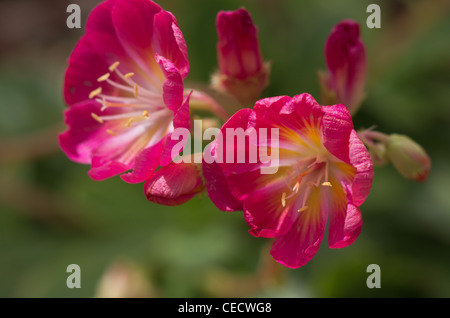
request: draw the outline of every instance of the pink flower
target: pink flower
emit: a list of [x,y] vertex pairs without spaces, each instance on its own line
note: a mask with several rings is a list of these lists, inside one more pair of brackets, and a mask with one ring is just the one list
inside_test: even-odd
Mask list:
[[344,20],[333,28],[327,40],[325,47],[325,54],[328,70],[328,74],[320,74],[320,78],[324,97],[324,103],[335,102],[341,103],[347,106],[352,114],[357,111],[364,97],[364,89],[366,78],[366,68],[367,68],[365,48],[360,37],[360,31],[358,23],[351,20]]
[[259,97],[261,93],[268,84],[269,68],[269,64],[264,63],[259,45],[257,30],[248,11],[242,8],[235,11],[222,11],[217,14],[216,24],[219,40],[217,46],[218,59],[220,70],[213,78],[213,86],[220,90],[227,92],[234,97],[240,102],[246,104],[253,104]]
[[[305,264],[315,255],[323,238],[328,218],[329,222],[328,244],[330,248],[339,248],[351,245],[361,232],[362,220],[359,208],[369,194],[373,177],[373,165],[367,150],[356,134],[349,111],[344,105],[337,105],[320,107],[310,94],[301,94],[292,98],[285,96],[262,99],[256,103],[253,109],[243,109],[230,118],[221,130],[224,140],[230,132],[229,128],[260,132],[274,128],[279,128],[278,140],[271,134],[263,144],[258,138],[258,151],[270,149],[270,153],[278,153],[278,160],[269,164],[277,166],[273,174],[263,174],[261,168],[269,166],[263,160],[249,161],[250,152],[246,152],[246,163],[233,162],[203,164],[208,193],[213,202],[224,211],[243,209],[245,219],[250,227],[249,232],[256,237],[275,237],[271,252],[272,256],[279,262],[288,267],[296,268]],[[224,153],[242,148],[242,144],[233,145],[225,143]],[[219,142],[214,142],[212,154],[217,157]],[[250,148],[252,137],[247,137],[245,150]]]
[[171,132],[177,127],[190,128],[189,100],[183,96],[183,80],[189,72],[189,65],[185,41],[174,16],[149,0],[107,0],[96,7],[88,18],[85,35],[81,38],[70,56],[64,82],[64,98],[69,107],[65,112],[65,121],[70,128],[59,136],[60,145],[69,158],[76,162],[92,165],[89,174],[94,180],[101,180],[134,169],[129,173],[121,176],[126,182],[141,182],[148,178],[159,165],[166,165],[171,161],[170,150],[175,141],[171,141]]

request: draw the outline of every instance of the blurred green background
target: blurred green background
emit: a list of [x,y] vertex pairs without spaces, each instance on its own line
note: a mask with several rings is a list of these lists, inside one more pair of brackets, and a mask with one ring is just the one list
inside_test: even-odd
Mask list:
[[[62,81],[67,58],[84,30],[66,28],[66,6],[72,2],[81,5],[83,26],[89,12],[100,1],[1,0],[0,5],[0,297],[83,297],[112,296],[198,297],[450,297],[450,2],[435,0],[345,1],[253,0],[159,0],[159,5],[174,13],[187,42],[191,68],[187,82],[207,82],[216,67],[216,43],[215,18],[218,11],[247,7],[259,28],[261,46],[265,59],[272,61],[271,83],[264,96],[291,95],[308,92],[319,98],[317,70],[325,68],[323,53],[324,43],[332,27],[342,19],[351,18],[361,23],[362,38],[367,48],[369,68],[366,100],[354,120],[355,128],[366,128],[375,125],[383,132],[407,134],[423,146],[432,159],[432,169],[427,182],[419,184],[402,178],[391,166],[376,168],[372,192],[362,207],[364,224],[361,235],[353,245],[339,250],[329,250],[325,238],[317,255],[305,266],[295,270],[284,268],[272,260],[267,252],[272,241],[250,236],[241,212],[231,213],[219,212],[205,195],[178,207],[166,207],[149,203],[143,194],[142,184],[129,185],[116,178],[96,183],[87,176],[88,167],[71,162],[57,146],[57,134],[65,130],[63,119]],[[365,24],[367,6],[372,2],[381,6],[382,29],[368,29]],[[366,285],[368,264],[379,264],[381,269],[381,289],[369,289]],[[78,264],[81,268],[81,289],[69,289],[66,285],[68,264]]]

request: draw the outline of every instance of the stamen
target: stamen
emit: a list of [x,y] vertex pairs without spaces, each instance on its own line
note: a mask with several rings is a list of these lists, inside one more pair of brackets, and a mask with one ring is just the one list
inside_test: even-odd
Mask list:
[[100,88],[99,86],[98,88],[90,92],[89,97],[91,99],[96,96],[100,94],[101,94],[102,90],[101,86]]
[[126,126],[126,127],[130,127],[131,124],[133,120],[133,118],[131,118],[127,121]]
[[132,72],[125,74],[124,77],[126,79],[128,79],[134,75],[134,73]]
[[324,182],[320,185],[325,186],[332,187],[332,184],[330,182],[326,181],[327,182]]
[[284,192],[282,193],[281,202],[283,207],[287,206],[286,205],[286,200],[285,202],[286,197],[286,193]]
[[299,213],[305,211],[310,207],[306,206],[303,206],[302,208],[298,209],[298,211]]
[[107,129],[106,132],[111,135],[113,136],[117,135],[115,132],[109,129]]
[[147,110],[144,110],[142,114],[145,118],[149,118],[149,115]]
[[138,95],[138,85],[136,84],[134,84],[134,96],[137,97]]
[[104,81],[108,79],[110,75],[110,73],[107,73],[103,75],[98,78],[97,81],[100,82]]
[[94,113],[91,113],[92,118],[101,124],[105,123],[104,122],[99,116]]
[[111,65],[109,67],[110,72],[114,72],[114,71],[118,66],[118,65],[121,63],[117,61],[115,62]]

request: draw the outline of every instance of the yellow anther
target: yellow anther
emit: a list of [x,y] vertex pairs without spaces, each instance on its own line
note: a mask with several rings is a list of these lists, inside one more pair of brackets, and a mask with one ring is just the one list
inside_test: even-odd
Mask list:
[[142,114],[145,118],[149,118],[149,115],[147,110],[144,110]]
[[117,61],[115,62],[111,65],[109,67],[110,72],[114,72],[114,71],[118,66],[120,63]]
[[306,206],[303,206],[302,208],[298,209],[298,211],[299,213],[305,211],[310,207]]
[[127,121],[126,126],[126,127],[130,127],[131,124],[133,120],[133,118],[131,118]]
[[104,121],[97,115],[95,113],[91,113],[92,118],[101,124],[103,124]]
[[284,192],[282,193],[281,202],[283,207],[287,206],[286,205],[286,199],[285,201],[286,197],[286,193]]
[[109,129],[107,129],[106,132],[111,135],[114,136],[117,134],[113,131]]
[[135,73],[131,72],[126,74],[123,76],[127,79],[133,76],[134,74]]
[[138,95],[138,85],[136,84],[134,84],[134,96],[137,97]]
[[105,81],[109,78],[110,74],[111,73],[107,73],[103,75],[98,78],[97,81],[100,82]]
[[327,181],[328,182],[324,182],[320,185],[325,186],[332,187],[332,184],[331,183]]
[[100,88],[99,86],[98,88],[90,92],[89,97],[91,99],[100,94],[101,94],[102,90],[101,86]]

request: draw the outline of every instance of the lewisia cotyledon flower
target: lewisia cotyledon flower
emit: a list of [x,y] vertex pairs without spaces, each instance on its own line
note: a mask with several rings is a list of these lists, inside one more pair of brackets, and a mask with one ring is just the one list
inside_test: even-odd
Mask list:
[[185,41],[174,16],[150,0],[107,0],[96,7],[89,16],[86,27],[86,32],[74,49],[69,59],[64,84],[64,98],[69,107],[65,112],[65,121],[70,128],[59,136],[60,145],[69,158],[77,162],[92,165],[89,174],[94,180],[101,180],[134,169],[121,177],[128,182],[140,182],[146,180],[158,166],[171,163],[171,149],[174,142],[170,137],[171,132],[178,127],[190,128],[188,96],[183,96],[183,80],[189,72],[189,66]]
[[[329,225],[328,243],[330,248],[340,248],[350,245],[358,236],[361,230],[362,220],[359,208],[369,194],[373,177],[373,165],[368,151],[355,132],[349,110],[343,105],[326,106],[320,107],[310,94],[301,94],[292,98],[285,96],[262,99],[256,103],[253,109],[243,109],[230,118],[221,131],[224,136],[233,131],[230,128],[259,132],[263,128],[269,129],[278,128],[278,143],[272,143],[270,135],[266,142],[257,146],[279,153],[276,172],[272,174],[261,174],[261,168],[266,165],[263,161],[250,163],[231,162],[203,164],[207,191],[213,202],[222,210],[243,210],[245,219],[250,227],[249,233],[257,237],[275,237],[271,252],[272,256],[279,262],[288,267],[296,268],[305,264],[315,255],[323,238],[327,221]],[[214,144],[212,153],[218,153]]]
[[359,108],[364,97],[364,89],[366,80],[367,64],[365,48],[360,36],[360,28],[357,22],[350,20],[344,20],[335,26],[332,30],[325,44],[325,55],[328,71],[328,73],[319,73],[322,88],[324,104],[337,103],[341,103],[347,106],[351,114],[354,114]]

